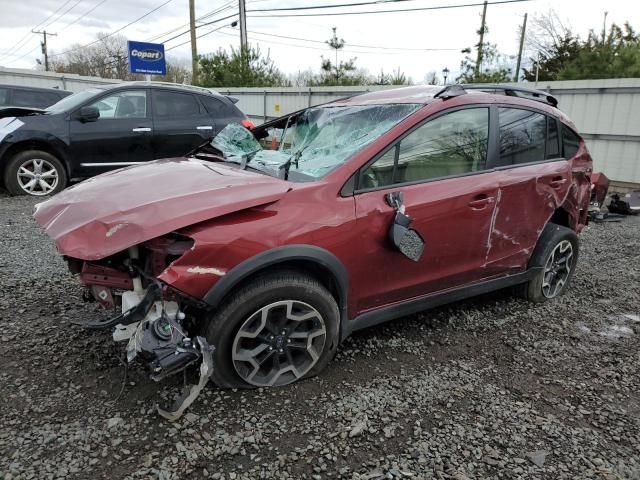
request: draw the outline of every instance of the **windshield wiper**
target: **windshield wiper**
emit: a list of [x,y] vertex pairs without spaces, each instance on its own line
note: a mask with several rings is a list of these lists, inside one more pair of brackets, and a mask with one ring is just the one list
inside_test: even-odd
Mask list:
[[296,168],[298,168],[298,163],[304,151],[309,145],[306,145],[299,149],[295,152],[283,163],[278,167],[278,177],[288,181],[289,171],[292,163],[296,162],[295,163]]
[[240,165],[240,169],[245,170],[246,169],[249,162],[254,158],[256,154],[263,150],[261,149],[263,148],[259,148],[255,150],[246,154],[242,155]]

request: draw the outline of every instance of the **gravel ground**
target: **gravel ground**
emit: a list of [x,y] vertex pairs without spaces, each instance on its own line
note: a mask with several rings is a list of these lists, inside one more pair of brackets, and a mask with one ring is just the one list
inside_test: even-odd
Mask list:
[[588,227],[583,234],[581,259],[570,294],[546,305],[532,305],[501,292],[403,319],[356,334],[343,345],[323,375],[285,388],[250,391],[222,391],[210,385],[179,423],[167,423],[154,412],[157,397],[173,393],[176,385],[151,382],[140,368],[131,369],[124,385],[118,350],[107,334],[89,334],[69,321],[103,315],[92,304],[83,304],[80,289],[49,241],[30,218],[34,199],[0,197],[0,339],[0,386],[4,407],[0,413],[0,479],[93,478],[192,478],[239,479],[280,478],[418,479],[565,478],[640,479],[640,218]]

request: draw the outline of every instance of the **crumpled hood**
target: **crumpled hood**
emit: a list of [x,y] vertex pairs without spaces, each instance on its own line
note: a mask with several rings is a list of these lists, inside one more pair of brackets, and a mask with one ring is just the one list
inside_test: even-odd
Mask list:
[[181,158],[159,160],[101,175],[80,183],[37,205],[34,218],[54,240],[60,253],[75,258],[90,260],[103,258],[145,241],[184,227],[223,215],[279,200],[291,187],[283,180],[206,161]]

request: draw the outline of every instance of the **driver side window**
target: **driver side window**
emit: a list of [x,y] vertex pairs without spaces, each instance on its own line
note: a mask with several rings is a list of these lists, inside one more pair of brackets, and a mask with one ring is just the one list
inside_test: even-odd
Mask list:
[[147,116],[147,103],[146,92],[142,90],[136,90],[132,91],[124,91],[102,98],[90,105],[99,109],[100,115],[100,119],[144,118]]
[[486,162],[488,139],[489,109],[485,107],[460,110],[445,114],[420,126],[406,136],[361,173],[359,189],[377,188],[395,184],[408,183],[475,172],[483,169]]

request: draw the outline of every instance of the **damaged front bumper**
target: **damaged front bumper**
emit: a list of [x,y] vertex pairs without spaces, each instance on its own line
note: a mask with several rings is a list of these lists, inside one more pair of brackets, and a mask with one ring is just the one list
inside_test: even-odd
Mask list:
[[[177,420],[195,399],[207,383],[213,371],[213,349],[203,337],[197,336],[193,338],[189,335],[185,322],[185,313],[181,311],[178,302],[164,298],[162,286],[158,280],[150,277],[143,288],[144,272],[135,265],[139,254],[136,246],[128,250],[132,275],[132,290],[126,290],[121,293],[121,313],[111,318],[84,322],[83,326],[92,330],[112,330],[114,342],[127,342],[126,353],[126,360],[128,364],[138,359],[142,360],[150,372],[151,379],[158,381],[177,373],[185,371],[188,367],[200,364],[198,383],[185,388],[169,406],[158,406],[158,414],[170,420]],[[94,297],[96,292],[95,288],[91,290]]]

